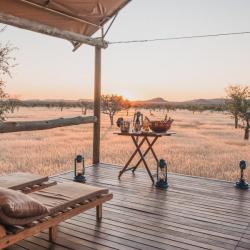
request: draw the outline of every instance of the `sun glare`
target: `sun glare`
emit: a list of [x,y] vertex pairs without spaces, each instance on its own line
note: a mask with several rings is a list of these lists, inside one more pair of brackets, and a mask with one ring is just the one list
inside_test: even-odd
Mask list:
[[119,95],[121,95],[126,99],[130,100],[134,100],[137,99],[136,93],[132,92],[128,90],[121,90],[120,92],[119,90]]

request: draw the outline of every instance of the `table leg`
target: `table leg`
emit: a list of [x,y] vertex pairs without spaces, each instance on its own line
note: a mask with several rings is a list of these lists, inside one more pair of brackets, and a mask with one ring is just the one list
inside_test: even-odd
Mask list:
[[[151,145],[150,149],[157,163],[158,163],[158,160],[159,162],[157,155],[156,157],[156,153],[155,153],[153,148],[153,144],[151,144],[152,146]],[[146,140],[149,146],[150,146],[150,143],[147,137]],[[156,137],[157,139],[155,141],[160,137]]]
[[[154,184],[154,179],[147,164],[145,160],[138,144],[136,141],[136,140],[133,136],[132,138],[134,143],[138,150],[138,152],[142,160],[149,175],[151,179],[153,184]],[[144,141],[146,140],[146,136],[144,138],[145,140]]]
[[135,137],[132,135],[131,137],[134,142],[136,146],[136,150],[134,152],[131,156],[127,163],[126,163],[124,167],[119,173],[118,179],[119,177],[119,180],[121,176],[126,170],[127,172],[127,169],[129,165],[137,153],[138,152],[145,141],[146,139],[146,137],[143,138],[139,144],[138,146],[138,142],[137,144]]
[[[157,174],[157,180],[159,176],[159,172],[158,163],[159,162],[158,158],[155,153],[153,147],[149,148],[151,149],[151,153],[152,153],[156,161],[157,166],[156,164]],[[147,138],[146,140],[148,143],[149,144],[150,143]]]
[[[151,153],[152,151],[154,157],[156,160],[157,163],[158,161],[158,160],[154,151],[153,148],[152,148],[155,143],[159,137],[155,137],[151,143],[150,142],[146,136],[146,140],[148,144],[148,148],[147,149],[143,155],[144,159],[150,150],[151,150]],[[142,159],[140,159],[135,166],[136,167],[131,168],[134,173],[135,171],[138,167],[142,161]]]

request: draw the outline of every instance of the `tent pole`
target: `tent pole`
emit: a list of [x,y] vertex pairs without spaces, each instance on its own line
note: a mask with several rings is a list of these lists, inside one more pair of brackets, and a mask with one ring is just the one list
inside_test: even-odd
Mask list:
[[100,160],[100,135],[101,115],[101,47],[96,46],[95,49],[95,75],[94,94],[94,116],[96,116],[97,120],[98,121],[94,123],[93,140],[93,164],[99,164]]

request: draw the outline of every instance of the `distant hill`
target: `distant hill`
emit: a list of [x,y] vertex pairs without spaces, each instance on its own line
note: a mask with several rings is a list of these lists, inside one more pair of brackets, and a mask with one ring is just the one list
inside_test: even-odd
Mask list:
[[132,101],[133,106],[134,105],[139,105],[148,104],[146,105],[155,104],[163,104],[161,105],[167,104],[184,105],[217,105],[224,104],[225,100],[226,99],[221,98],[207,99],[197,99],[185,101],[177,102],[179,101],[168,101],[163,98],[159,97],[151,99],[148,100],[134,101]]
[[132,104],[142,104],[140,105],[145,104],[165,104],[169,102],[164,99],[160,97],[156,97],[158,98],[153,98],[148,100],[138,101],[132,101]]
[[182,102],[178,102],[178,103],[183,104],[190,104],[205,105],[220,105],[225,103],[225,99],[223,98],[216,98],[212,99],[196,99]]
[[149,100],[145,100],[144,102],[149,103],[166,103],[168,102],[164,99],[160,97],[156,97],[158,98],[154,98]]

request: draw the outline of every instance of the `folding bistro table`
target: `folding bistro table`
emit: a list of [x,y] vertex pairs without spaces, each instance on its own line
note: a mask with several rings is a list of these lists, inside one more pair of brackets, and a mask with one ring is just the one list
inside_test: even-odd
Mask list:
[[[153,148],[154,145],[158,139],[158,138],[168,136],[170,136],[177,133],[173,132],[157,133],[153,132],[134,132],[124,133],[118,132],[114,134],[116,134],[122,136],[130,136],[136,148],[135,150],[123,168],[119,173],[118,179],[119,177],[119,180],[123,173],[127,171],[132,170],[134,173],[142,161],[154,185],[154,179],[152,174],[145,159],[146,156],[150,150],[156,162],[156,167],[157,165],[159,160]],[[140,158],[136,165],[132,167],[128,167],[134,158],[138,153]],[[144,153],[143,154],[141,148],[145,142],[148,146]],[[149,137],[150,138],[151,136],[152,140],[150,141]]]

